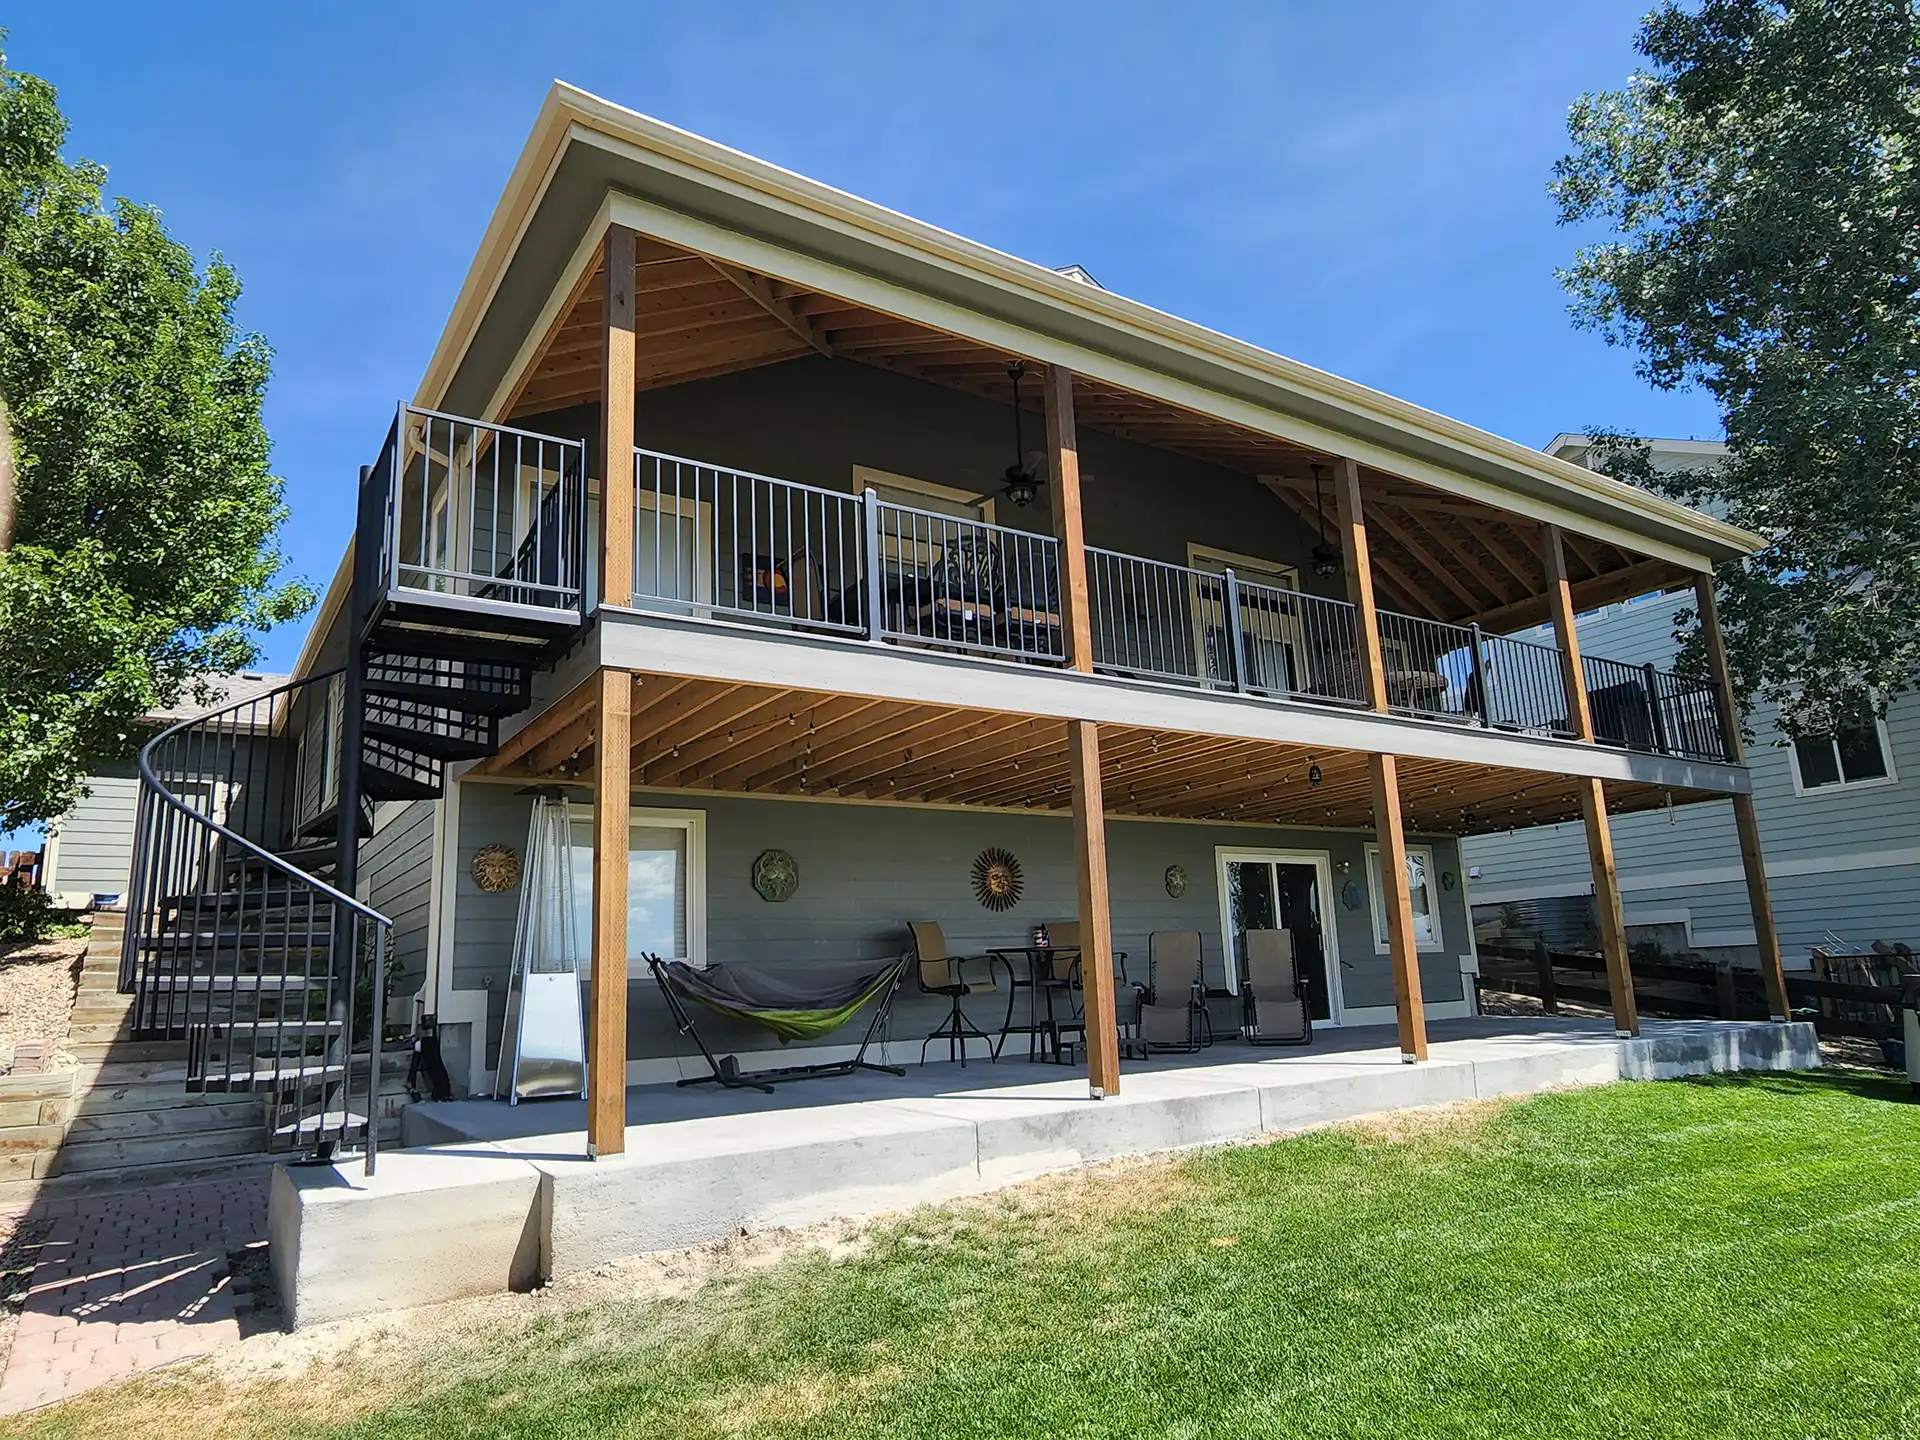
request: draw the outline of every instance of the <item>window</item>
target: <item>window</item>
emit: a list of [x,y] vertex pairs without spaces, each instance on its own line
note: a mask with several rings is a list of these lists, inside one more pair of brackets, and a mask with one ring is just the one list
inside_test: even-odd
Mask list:
[[[1231,567],[1240,585],[1239,615],[1242,677],[1254,691],[1285,693],[1303,684],[1307,673],[1300,663],[1296,620],[1287,604],[1271,591],[1298,591],[1298,570],[1256,557],[1188,543],[1188,564],[1191,569],[1221,575]],[[1209,680],[1229,683],[1233,678],[1233,658],[1228,636],[1224,590],[1196,579],[1190,601],[1196,628],[1196,640]]]
[[[1431,846],[1411,845],[1407,847],[1407,871],[1416,949],[1420,951],[1436,951],[1443,948],[1439,911],[1432,878],[1435,872]],[[1366,849],[1376,951],[1386,953],[1390,947],[1387,922],[1386,895],[1381,876],[1380,853],[1376,845]]]
[[[644,955],[651,954],[705,966],[704,812],[636,810],[632,811],[629,841],[627,947],[630,974],[646,975]],[[583,946],[590,945],[592,913],[592,809],[573,808],[572,866],[575,918]]]
[[1890,783],[1895,779],[1885,725],[1876,718],[1870,718],[1857,725],[1846,727],[1831,735],[1801,737],[1792,744],[1792,762],[1796,792],[1803,794],[1823,790]]
[[[856,496],[871,488],[880,502],[958,519],[995,522],[994,500],[966,490],[863,466],[853,466],[852,487]],[[889,571],[925,574],[938,562],[940,555],[933,528],[908,524],[884,529],[881,542]],[[924,529],[925,538],[917,538]]]

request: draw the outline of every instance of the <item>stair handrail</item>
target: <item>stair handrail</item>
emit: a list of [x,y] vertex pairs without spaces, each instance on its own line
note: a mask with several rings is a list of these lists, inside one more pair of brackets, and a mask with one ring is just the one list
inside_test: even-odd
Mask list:
[[[236,828],[197,809],[160,777],[166,749],[179,743],[190,743],[195,731],[238,738],[240,713],[266,707],[269,737],[290,717],[295,694],[312,686],[328,684],[345,666],[313,673],[267,691],[237,699],[175,722],[144,743],[138,753],[139,792],[127,911],[129,923],[123,928],[120,990],[135,993],[142,976],[141,945],[158,932],[156,922],[162,903],[160,870],[168,863],[154,852],[157,836],[172,852],[174,861],[191,854],[183,837],[173,835],[168,817],[176,814],[200,831],[200,870],[224,847],[240,852],[280,878],[290,893],[297,888],[374,927],[370,1060],[365,1133],[367,1172],[372,1173],[377,1152],[377,1118],[387,945],[394,922],[377,909],[303,869]],[[341,1031],[341,1140],[346,1142],[351,1133],[352,997],[358,978],[358,955],[349,954],[343,988],[347,1008]],[[288,815],[298,796],[273,797],[270,778],[261,781],[267,812]],[[335,825],[357,824],[355,817],[341,814]],[[317,1139],[327,1130],[324,1105]],[[134,1015],[140,1017],[142,997],[136,997]],[[205,876],[195,876],[192,883],[205,885]],[[218,781],[208,789],[210,798],[218,791]],[[257,734],[250,716],[247,734]],[[338,951],[328,952],[331,966]],[[322,743],[335,743],[330,733]],[[184,757],[180,769],[191,768]]]
[[[165,729],[141,746],[138,756],[139,779],[162,803],[204,826],[290,878],[318,890],[328,898],[375,923],[390,927],[393,920],[354,897],[346,894],[225,825],[191,808],[159,780],[150,763],[150,753],[164,742],[221,715],[267,701],[277,702],[297,690],[345,672],[345,666],[315,673],[284,686],[184,719]],[[133,875],[140,875],[137,855]]]

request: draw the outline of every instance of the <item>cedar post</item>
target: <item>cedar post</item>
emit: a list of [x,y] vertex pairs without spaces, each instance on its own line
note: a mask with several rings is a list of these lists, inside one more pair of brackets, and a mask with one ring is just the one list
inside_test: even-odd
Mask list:
[[[1068,727],[1078,906],[1082,947],[1081,964],[1090,1090],[1096,1098],[1117,1094],[1120,1087],[1110,908],[1098,728],[1092,721],[1071,720]],[[1058,545],[1059,598],[1068,661],[1076,671],[1092,672],[1092,655],[1089,593],[1071,371],[1056,365],[1047,367],[1043,389],[1047,443],[1053,486],[1052,520]]]
[[1427,1059],[1427,1041],[1410,894],[1406,848],[1397,778],[1397,759],[1393,755],[1376,753],[1369,756],[1377,834],[1379,839],[1384,908],[1387,916],[1401,1057],[1406,1064]]
[[634,297],[636,254],[636,233],[625,226],[610,225],[604,239],[604,285],[600,443],[602,467],[600,585],[602,603],[624,607],[631,602],[634,540],[633,449],[635,442],[636,350]]
[[[1624,1037],[1639,1034],[1637,1008],[1625,935],[1624,917],[1602,780],[1584,777],[1576,782],[1588,847],[1597,918],[1617,1033]],[[1561,532],[1557,525],[1544,526],[1543,550],[1552,618],[1561,655],[1569,718],[1580,741],[1593,744],[1594,735]]]
[[588,1157],[616,1154],[624,1150],[626,1072],[628,861],[629,854],[631,677],[627,671],[603,668],[599,671],[596,721],[592,875],[592,956],[587,1067]]
[[[629,853],[631,676],[624,670],[602,669],[597,676],[592,883],[592,971],[589,1004],[587,1124],[589,1157],[624,1151],[626,1062],[628,862]],[[602,604],[628,605],[632,596],[633,526],[632,458],[635,420],[635,233],[627,227],[610,224],[603,241],[604,288],[600,409],[601,521],[599,565]]]
[[[1759,828],[1751,793],[1733,795],[1732,800],[1744,874],[1754,923],[1761,970],[1772,1018],[1783,1022],[1791,1017],[1778,936],[1773,916]],[[1728,757],[1734,764],[1745,764],[1738,708],[1720,624],[1712,574],[1704,574],[1696,578],[1696,602]]]
[[1068,660],[1074,669],[1089,673],[1092,668],[1090,605],[1071,372],[1060,365],[1048,366],[1043,387],[1047,444],[1054,488],[1052,516],[1058,547],[1058,585]]
[[1335,492],[1343,561],[1350,601],[1356,609],[1357,642],[1360,648],[1367,701],[1374,711],[1386,714],[1391,706],[1386,684],[1357,463],[1344,457],[1337,462]]
[[[1380,850],[1383,905],[1387,913],[1390,955],[1402,1060],[1410,1063],[1427,1059],[1427,1040],[1408,879],[1405,841],[1395,756],[1377,752],[1368,756],[1375,824]],[[1349,597],[1355,609],[1356,639],[1362,657],[1365,692],[1372,710],[1387,714],[1391,702],[1386,682],[1357,461],[1343,457],[1337,461],[1335,490],[1338,522]]]
[[1096,1099],[1118,1094],[1120,1086],[1104,812],[1097,724],[1074,719],[1068,722],[1078,907],[1081,924],[1081,974],[1090,1090]]

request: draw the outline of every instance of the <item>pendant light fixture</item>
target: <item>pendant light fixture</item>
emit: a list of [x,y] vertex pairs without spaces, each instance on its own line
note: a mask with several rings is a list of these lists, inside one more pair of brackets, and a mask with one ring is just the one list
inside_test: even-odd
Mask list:
[[1312,551],[1312,567],[1316,575],[1326,579],[1340,574],[1341,560],[1339,551],[1328,542],[1325,524],[1325,506],[1323,490],[1323,467],[1317,463],[1310,466],[1314,478],[1316,497],[1316,515],[1319,532],[1319,542]]

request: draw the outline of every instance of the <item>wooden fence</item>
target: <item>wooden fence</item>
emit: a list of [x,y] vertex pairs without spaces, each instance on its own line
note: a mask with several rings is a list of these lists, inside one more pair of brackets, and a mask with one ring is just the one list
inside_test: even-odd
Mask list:
[[[1631,963],[1636,1002],[1643,1013],[1674,1018],[1768,1019],[1764,984],[1758,971],[1695,958],[1649,960],[1634,958]],[[1480,988],[1537,996],[1548,1014],[1558,1014],[1562,1000],[1609,1006],[1605,960],[1596,955],[1550,950],[1545,941],[1522,942],[1480,942]],[[1882,1040],[1901,1036],[1901,986],[1843,981],[1790,971],[1785,975],[1788,997],[1796,1018],[1812,1020],[1823,1034]],[[1877,960],[1884,957],[1829,957]]]

